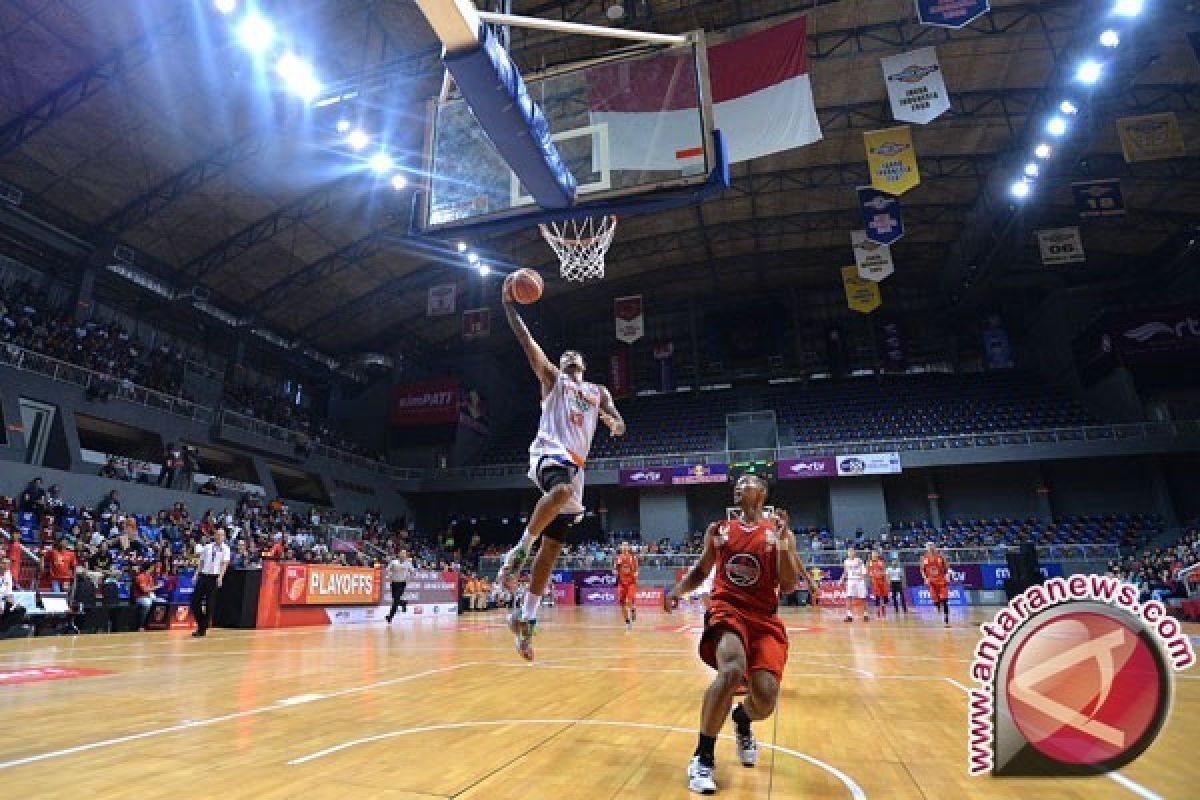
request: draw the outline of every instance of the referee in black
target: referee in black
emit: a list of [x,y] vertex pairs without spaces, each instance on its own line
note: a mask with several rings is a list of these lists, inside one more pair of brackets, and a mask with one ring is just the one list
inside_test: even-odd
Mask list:
[[231,558],[230,548],[226,543],[226,531],[222,528],[217,528],[214,540],[202,546],[199,551],[200,559],[190,606],[198,628],[191,636],[198,638],[205,636],[215,610],[215,597]]

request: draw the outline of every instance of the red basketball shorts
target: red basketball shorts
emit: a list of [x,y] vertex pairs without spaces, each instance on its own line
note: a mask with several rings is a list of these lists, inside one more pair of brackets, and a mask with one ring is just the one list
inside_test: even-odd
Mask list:
[[629,604],[634,604],[636,596],[637,588],[637,584],[618,584],[617,589],[617,596],[618,604],[622,605]]
[[936,604],[943,601],[948,601],[948,582],[940,581],[942,582],[932,582],[928,583],[928,588],[930,592],[932,602]]
[[712,605],[707,617],[707,624],[699,646],[699,654],[704,662],[715,669],[717,668],[716,651],[721,634],[726,631],[736,634],[741,640],[747,656],[747,670],[749,674],[762,669],[771,673],[781,681],[788,656],[788,640],[784,624],[777,615],[766,615],[759,612],[743,612],[724,602],[716,601]]

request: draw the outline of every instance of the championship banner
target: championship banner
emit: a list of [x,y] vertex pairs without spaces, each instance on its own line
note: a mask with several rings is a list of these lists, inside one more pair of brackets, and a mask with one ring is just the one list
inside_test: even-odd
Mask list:
[[381,597],[380,570],[373,568],[307,564],[287,564],[284,569],[280,605],[376,605]]
[[462,335],[464,340],[473,340],[490,336],[490,309],[486,308],[464,310],[462,317]]
[[719,483],[728,483],[728,464],[708,464],[672,468],[671,485],[693,485]]
[[608,382],[613,398],[620,398],[628,397],[632,392],[630,382],[629,365],[628,361],[629,357],[628,348],[619,348],[611,352],[609,356]]
[[1106,179],[1083,182],[1076,182],[1071,184],[1075,205],[1080,217],[1085,219],[1121,216],[1125,215],[1126,209],[1122,192],[1120,179]]
[[427,317],[451,315],[455,312],[457,288],[455,284],[447,284],[430,287],[427,296]]
[[1037,236],[1039,248],[1043,265],[1050,266],[1062,264],[1086,262],[1080,230],[1077,226],[1037,231]]
[[392,425],[397,427],[454,424],[459,420],[459,385],[455,378],[445,378],[418,383],[394,386],[393,393],[391,419]]
[[640,469],[619,469],[619,485],[623,487],[664,486],[672,485],[670,471],[666,468],[653,467]]
[[950,102],[935,46],[880,59],[893,115],[897,121],[927,124],[951,109]]
[[868,186],[857,188],[858,199],[862,210],[864,227],[868,238],[881,244],[889,246],[904,236],[905,228],[899,199],[883,191]]
[[966,26],[990,10],[989,0],[916,0],[917,14],[920,24],[958,29]]
[[793,459],[782,459],[777,462],[777,475],[780,480],[798,480],[829,477],[837,476],[836,459],[832,457],[821,456]]
[[644,318],[643,295],[616,298],[614,302],[614,309],[616,336],[618,340],[627,344],[631,344],[639,340],[644,334]]
[[1173,158],[1185,155],[1186,151],[1177,116],[1173,111],[1134,117],[1119,118],[1116,123],[1125,160],[1129,163]]
[[894,266],[889,247],[868,238],[865,231],[851,231],[851,238],[857,269],[857,273],[860,278],[878,283],[894,273]]
[[836,468],[838,476],[853,476],[887,474],[897,474],[902,472],[899,453],[894,452],[846,455],[836,457]]
[[848,306],[851,310],[861,313],[870,313],[879,308],[882,302],[879,285],[872,281],[859,277],[857,266],[848,266],[842,268],[841,272]]
[[909,125],[884,130],[864,133],[864,140],[871,177],[871,185],[875,188],[898,196],[920,184],[920,174]]

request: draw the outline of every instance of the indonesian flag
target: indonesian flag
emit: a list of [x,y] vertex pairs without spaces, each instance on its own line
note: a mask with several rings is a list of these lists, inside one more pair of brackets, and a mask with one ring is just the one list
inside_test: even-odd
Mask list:
[[[731,164],[818,142],[822,138],[806,63],[806,18],[800,17],[790,22],[711,47],[707,50],[715,127],[724,133]],[[613,170],[684,171],[702,165],[702,146],[696,87],[690,59],[667,55],[618,63],[588,70],[590,121],[596,127],[607,127],[608,163]]]

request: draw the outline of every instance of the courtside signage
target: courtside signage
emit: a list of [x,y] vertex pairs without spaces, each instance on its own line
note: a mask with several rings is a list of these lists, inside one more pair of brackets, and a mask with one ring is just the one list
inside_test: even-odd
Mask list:
[[281,589],[281,605],[356,605],[377,604],[381,597],[381,584],[378,570],[373,568],[348,567],[324,565],[286,565]]
[[982,636],[974,652],[971,675],[978,686],[970,690],[967,739],[969,773],[1004,776],[1105,774],[1129,764],[1150,746],[1166,722],[1172,699],[1172,674],[1195,664],[1195,653],[1179,622],[1157,601],[1140,603],[1137,587],[1110,576],[1076,575],[1066,578],[1053,578],[1015,597],[991,621],[980,626]]

